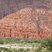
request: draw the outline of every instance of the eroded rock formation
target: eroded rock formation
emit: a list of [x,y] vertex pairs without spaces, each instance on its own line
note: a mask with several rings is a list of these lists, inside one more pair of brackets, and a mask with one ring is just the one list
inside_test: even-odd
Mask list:
[[52,13],[49,13],[51,12],[45,9],[41,9],[43,8],[39,9],[25,8],[23,9],[22,9],[14,13],[7,16],[0,20],[0,36],[5,37],[3,36],[8,37],[15,37],[28,38],[44,38],[42,37],[47,38],[48,38],[52,36]]
[[[11,13],[7,15],[7,13],[6,12],[8,11],[5,11],[4,15],[6,13],[7,16],[3,16],[3,18],[0,19],[0,37],[18,37],[18,38],[52,38],[52,10],[49,9],[49,7],[46,6],[43,6],[44,4],[42,4],[40,5],[41,2],[40,1],[38,2],[33,0],[33,2],[32,1],[31,2],[27,3],[28,1],[26,2],[26,1],[21,2],[19,1],[20,3],[17,2],[20,7],[20,8],[18,6],[19,10],[16,10],[17,8],[13,10],[16,10],[16,12],[13,13]],[[13,6],[16,6],[16,5],[13,5]],[[34,4],[36,2],[36,4]],[[9,5],[12,6],[12,5]],[[16,2],[14,1],[14,2]],[[50,5],[51,6],[51,4]],[[13,2],[12,2],[13,3]],[[15,4],[16,4],[16,3]],[[21,3],[21,4],[20,4]],[[38,5],[39,4],[39,5]],[[7,5],[8,6],[8,5]],[[42,6],[41,5],[42,5]],[[10,7],[9,8],[10,8]],[[12,8],[12,7],[11,7]],[[3,15],[3,14],[2,14]]]

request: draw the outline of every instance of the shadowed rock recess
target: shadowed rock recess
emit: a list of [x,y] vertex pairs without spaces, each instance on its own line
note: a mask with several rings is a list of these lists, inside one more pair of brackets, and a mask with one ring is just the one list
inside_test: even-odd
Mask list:
[[24,38],[52,38],[52,0],[0,0],[0,38],[3,37],[1,38],[6,37],[11,37]]

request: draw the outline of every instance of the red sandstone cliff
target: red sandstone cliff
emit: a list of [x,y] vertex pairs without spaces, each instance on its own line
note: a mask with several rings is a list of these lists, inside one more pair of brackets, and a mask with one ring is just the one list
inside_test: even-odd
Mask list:
[[0,37],[14,37],[27,38],[52,38],[52,0],[0,0]]
[[0,36],[3,37],[14,37],[27,38],[47,38],[52,37],[52,11],[50,12],[49,10],[40,8],[41,9],[39,9],[25,8],[23,9],[22,9],[14,13],[7,16],[0,20]]

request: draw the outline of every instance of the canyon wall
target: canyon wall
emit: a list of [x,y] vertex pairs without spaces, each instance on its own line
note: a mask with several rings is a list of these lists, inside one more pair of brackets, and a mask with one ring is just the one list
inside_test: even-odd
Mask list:
[[3,37],[1,38],[6,37],[11,37],[24,38],[52,38],[52,11],[51,6],[52,4],[51,3],[52,1],[46,0],[42,1],[44,0],[7,0],[3,1],[5,0],[0,0],[0,6],[1,4],[0,9],[0,38]]

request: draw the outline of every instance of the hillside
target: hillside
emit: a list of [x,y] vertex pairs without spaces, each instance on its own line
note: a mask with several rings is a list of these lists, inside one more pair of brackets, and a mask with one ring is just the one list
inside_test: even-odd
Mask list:
[[19,0],[11,0],[7,1],[9,0],[3,1],[5,0],[0,0],[1,7],[0,10],[1,8],[0,15],[1,19],[0,20],[0,37],[14,37],[27,38],[52,38],[52,13],[51,6],[52,4],[51,3],[52,1],[46,0],[43,1],[43,0],[38,1],[40,0],[21,0],[23,1]]
[[42,8],[42,7],[46,8],[50,10],[52,10],[52,0],[0,0],[0,18],[3,18],[5,16],[15,12],[18,10],[22,9],[23,8],[29,7],[36,8]]

